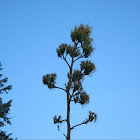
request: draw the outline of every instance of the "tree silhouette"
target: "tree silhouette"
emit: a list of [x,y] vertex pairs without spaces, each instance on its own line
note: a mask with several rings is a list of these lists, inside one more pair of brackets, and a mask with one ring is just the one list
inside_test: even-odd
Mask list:
[[[3,127],[7,124],[11,125],[11,122],[9,117],[8,116],[9,113],[12,100],[8,101],[7,103],[3,103],[2,98],[1,96],[0,99],[0,129],[1,127],[0,134],[0,140],[13,140],[13,138],[11,138],[12,133],[11,135],[11,133],[9,134],[8,135],[6,131],[2,131],[2,127]],[[8,94],[8,91],[11,90],[12,86],[11,85],[5,86],[6,82],[7,84],[8,78],[3,78],[2,80],[2,74],[0,74],[0,94],[4,94],[4,93]],[[0,70],[2,70],[1,65],[2,67],[1,61],[0,63]]]
[[[71,39],[74,45],[70,45],[63,43],[59,46],[56,50],[58,57],[63,59],[65,61],[69,68],[69,72],[67,73],[68,81],[65,85],[65,88],[60,87],[56,86],[56,77],[57,77],[56,73],[48,74],[43,76],[43,81],[44,85],[46,85],[51,89],[56,88],[62,90],[66,93],[67,97],[67,118],[62,120],[61,116],[54,116],[54,124],[57,124],[58,129],[60,132],[60,128],[59,124],[63,122],[67,122],[67,137],[64,133],[63,135],[67,138],[65,139],[69,140],[71,139],[71,130],[72,130],[78,126],[89,123],[90,122],[96,122],[97,118],[97,116],[94,112],[90,111],[88,116],[82,123],[75,125],[71,127],[70,124],[70,105],[72,101],[76,104],[78,103],[82,105],[90,103],[89,102],[89,96],[84,90],[82,85],[82,81],[83,81],[85,76],[90,75],[94,72],[95,72],[96,68],[94,64],[89,60],[84,61],[83,59],[86,59],[90,57],[93,52],[95,48],[93,46],[92,48],[92,43],[93,39],[91,37],[91,28],[90,26],[81,24],[80,26],[75,26],[74,30],[71,31]],[[82,60],[80,64],[80,69],[73,70],[73,66],[76,61],[80,60],[81,58]],[[68,62],[67,57],[69,55],[71,59],[70,63]]]

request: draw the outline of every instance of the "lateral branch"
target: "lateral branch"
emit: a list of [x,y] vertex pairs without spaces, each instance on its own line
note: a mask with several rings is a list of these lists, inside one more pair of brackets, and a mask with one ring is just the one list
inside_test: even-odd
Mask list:
[[54,88],[60,89],[65,91],[66,93],[66,89],[60,87],[54,86]]
[[66,119],[62,120],[61,119],[58,123],[66,122],[68,120]]
[[90,111],[89,114],[89,118],[83,121],[83,122],[73,126],[73,127],[70,128],[70,130],[74,129],[76,127],[81,125],[86,124],[89,122],[92,122],[94,119],[94,123],[95,123],[97,119],[97,115],[93,112]]
[[76,125],[70,128],[71,130],[78,126],[85,124],[86,124],[91,121],[89,120],[85,121],[83,121],[83,122]]
[[83,57],[85,56],[82,55],[80,56],[74,60],[74,62]]
[[65,57],[61,57],[67,64],[70,69],[70,66],[68,62]]
[[66,139],[67,139],[67,136],[64,134],[63,134]]

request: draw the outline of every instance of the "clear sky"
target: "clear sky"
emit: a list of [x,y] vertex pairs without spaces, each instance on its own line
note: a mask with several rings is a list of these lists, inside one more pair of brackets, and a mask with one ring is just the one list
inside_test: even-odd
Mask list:
[[[8,132],[12,132],[14,137],[21,139],[65,139],[61,133],[66,131],[66,125],[62,124],[61,129],[62,132],[57,132],[57,128],[53,123],[53,115],[61,115],[64,119],[66,116],[66,97],[64,92],[56,89],[54,90],[49,90],[42,82],[42,76],[47,73],[56,72],[58,77],[57,80],[57,85],[63,87],[66,80],[66,75],[68,71],[68,68],[64,61],[57,58],[56,49],[60,43],[73,43],[70,39],[70,32],[74,27],[75,25],[84,24],[88,24],[93,27],[92,37],[94,38],[93,44],[96,48],[95,52],[90,59],[95,63],[97,70],[92,77],[86,77],[84,83],[83,83],[85,91],[90,95],[90,104],[84,107],[72,104],[71,109],[71,124],[74,125],[83,121],[88,115],[88,111],[91,110],[97,113],[98,117],[97,123],[93,123],[77,127],[76,129],[72,131],[72,139],[136,139],[140,138],[140,53],[140,0],[72,0],[68,1],[64,0],[0,0],[0,60],[3,66],[3,74],[9,78],[8,84],[12,84],[13,88],[9,93],[9,95],[4,95],[4,100],[13,99],[10,115],[12,118],[12,125],[4,127]],[[78,62],[75,67],[78,68]]]

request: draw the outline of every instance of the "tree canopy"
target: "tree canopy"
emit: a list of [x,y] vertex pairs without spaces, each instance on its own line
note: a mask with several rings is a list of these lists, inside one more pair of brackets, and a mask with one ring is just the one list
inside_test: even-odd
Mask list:
[[[69,71],[67,74],[68,81],[69,82],[65,83],[64,88],[56,86],[56,80],[57,76],[56,73],[47,74],[43,76],[43,81],[44,85],[46,85],[51,89],[55,88],[63,90],[66,93],[67,97],[67,117],[66,119],[62,119],[61,115],[57,117],[55,114],[54,119],[54,124],[58,124],[58,130],[60,130],[60,128],[59,124],[63,122],[67,122],[67,137],[64,133],[63,135],[67,138],[65,139],[70,140],[71,130],[72,130],[76,127],[93,121],[96,122],[97,118],[97,116],[95,112],[89,111],[89,115],[88,116],[82,123],[75,125],[71,127],[70,124],[70,105],[72,101],[76,104],[78,103],[82,105],[88,104],[90,99],[89,96],[83,88],[82,83],[84,79],[85,76],[90,75],[97,70],[94,63],[89,60],[85,60],[83,59],[87,59],[91,56],[95,49],[92,45],[93,38],[91,36],[91,28],[89,25],[85,25],[81,24],[80,26],[75,26],[74,30],[71,31],[71,39],[74,45],[70,45],[65,43],[60,44],[56,50],[58,57],[64,60],[68,66],[69,67]],[[80,65],[79,69],[73,69],[73,65],[74,65],[76,61],[80,60],[81,59]],[[68,54],[70,56],[71,60],[69,63],[67,59]]]
[[[7,124],[11,125],[11,120],[9,119],[12,119],[8,116],[9,114],[12,101],[13,100],[7,101],[9,102],[4,103],[2,97],[0,97],[0,129],[1,127],[0,134],[0,140],[13,140],[13,138],[11,138],[12,133],[11,135],[11,133],[7,134],[7,132],[2,130],[3,127]],[[8,94],[8,90],[9,92],[12,88],[12,86],[10,85],[4,85],[7,83],[8,79],[6,76],[6,78],[2,78],[3,74],[0,73],[0,95],[4,94]],[[0,61],[0,72],[2,69],[2,65]]]

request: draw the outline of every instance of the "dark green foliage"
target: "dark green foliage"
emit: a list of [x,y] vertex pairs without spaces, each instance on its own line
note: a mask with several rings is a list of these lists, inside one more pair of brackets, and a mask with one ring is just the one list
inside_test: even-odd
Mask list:
[[[11,90],[12,87],[11,85],[5,86],[5,83],[7,83],[8,80],[8,78],[3,78],[3,79],[0,79],[0,94],[2,94],[3,92],[8,93],[9,90]],[[2,74],[0,74],[0,78],[2,77]],[[0,67],[2,66],[0,62]],[[2,68],[0,68],[0,70],[2,70]],[[5,86],[5,87],[4,86]]]
[[81,61],[80,68],[81,66],[81,71],[83,71],[84,75],[88,75],[93,71],[95,71],[95,66],[91,61],[87,60],[88,61]]
[[12,136],[11,132],[10,134],[6,134],[6,132],[4,131],[0,131],[0,140],[13,140],[13,138],[11,138],[11,134]]
[[90,37],[91,31],[91,27],[87,26],[89,25],[84,26],[82,23],[79,27],[75,26],[74,31],[71,31],[71,38],[74,43],[86,43],[90,44],[91,43],[93,39],[91,38]]
[[93,46],[90,46],[82,45],[83,52],[83,56],[86,58],[89,57],[94,50],[95,49],[91,47]]
[[[72,89],[73,91],[73,93],[78,90],[78,91],[82,91],[83,89],[82,85],[83,75],[84,77],[83,73],[80,73],[82,72],[78,70],[74,70],[72,75],[71,78],[71,82],[68,82],[67,86],[68,85],[69,85],[69,89]],[[68,78],[70,78],[70,74],[69,73],[67,74]]]
[[54,124],[58,123],[62,123],[63,122],[67,120],[62,120],[61,116],[58,116],[57,118],[56,114],[53,118]]
[[58,117],[54,116],[53,120],[54,118],[54,124],[61,122],[61,116]]
[[[82,61],[81,60],[80,69],[73,70],[73,65],[74,65],[76,61],[82,58],[84,59],[90,57],[94,50],[94,47],[92,47],[92,43],[93,39],[91,37],[91,28],[90,26],[81,24],[80,26],[75,26],[74,30],[71,31],[71,39],[73,43],[73,45],[69,45],[65,43],[62,43],[56,50],[58,57],[63,59],[65,61],[69,68],[69,71],[67,75],[68,79],[68,81],[65,85],[65,88],[63,88],[55,86],[56,82],[56,73],[44,75],[43,77],[43,81],[44,85],[47,85],[49,89],[56,88],[60,89],[66,92],[67,98],[67,119],[63,120],[62,121],[61,116],[54,116],[53,120],[55,125],[56,123],[59,131],[60,131],[60,126],[58,125],[65,121],[66,123],[67,121],[67,136],[64,134],[63,134],[67,140],[70,140],[70,133],[72,129],[83,124],[87,124],[88,122],[92,122],[94,119],[94,122],[96,122],[97,116],[95,113],[90,111],[89,113],[89,117],[81,123],[76,125],[72,127],[70,127],[70,105],[73,101],[76,105],[78,103],[82,105],[88,104],[90,99],[88,94],[84,91],[82,84],[83,81],[85,76],[89,75],[96,70],[96,67],[90,60]],[[69,55],[71,59],[71,60],[70,64],[67,60],[67,56]]]
[[[79,42],[81,45],[82,53],[81,55],[86,58],[90,56],[94,49],[92,46],[92,44],[91,44],[93,40],[90,36],[91,34],[91,27],[90,27],[87,25],[85,26],[81,24],[78,28],[77,25],[72,32],[71,30],[71,38],[75,45],[77,46]],[[78,50],[80,49],[78,48],[77,48]]]
[[69,47],[67,49],[67,54],[68,54],[72,57],[76,57],[80,55],[80,49],[74,47],[69,45]]
[[[4,127],[7,123],[8,124],[11,125],[11,121],[9,117],[8,116],[10,109],[12,100],[8,101],[7,103],[3,103],[2,98],[1,96],[0,98],[0,128]],[[3,78],[2,80],[2,74],[0,74],[0,94],[4,94],[5,93],[7,94],[10,89],[11,91],[12,86],[11,85],[5,86],[6,82],[7,84],[8,78]],[[0,130],[0,140],[13,140],[13,138],[11,138],[11,134],[12,133],[8,134],[4,131]],[[2,66],[0,62],[0,70],[2,70],[1,66]]]
[[53,74],[48,74],[43,76],[43,81],[44,85],[47,85],[49,87],[47,88],[51,88],[50,89],[55,87],[55,83],[57,83],[55,81],[57,76],[56,75],[55,73],[51,73]]
[[56,49],[56,50],[58,57],[62,57],[63,58],[67,56],[69,54],[72,58],[72,56],[75,57],[79,56],[80,54],[80,50],[78,48],[74,48],[73,46],[62,43],[61,46],[60,44],[58,49]]
[[90,103],[89,102],[89,95],[86,94],[86,92],[80,92],[77,94],[76,95],[74,98],[74,102],[76,103],[80,103],[82,105]]
[[83,90],[82,83],[79,81],[77,81],[73,83],[73,88],[72,86],[73,90],[73,94],[75,91],[81,92]]
[[0,127],[4,127],[3,126],[7,124],[5,123],[10,124],[11,124],[10,120],[11,119],[7,117],[7,114],[9,114],[11,104],[12,100],[11,100],[6,103],[2,103],[2,98],[0,98],[0,121],[1,119],[0,123]]
[[95,114],[95,113],[90,111],[89,113],[89,117],[88,120],[92,122],[94,119],[94,124],[97,120],[97,114]]
[[[92,47],[92,43],[93,39],[90,37],[91,33],[91,27],[90,27],[87,25],[85,26],[81,24],[78,28],[77,25],[72,32],[71,30],[71,38],[74,43],[74,45],[72,46],[65,43],[63,43],[60,45],[59,46],[58,50],[57,48],[56,50],[58,57],[60,57],[64,59],[68,54],[72,57],[74,58],[77,57],[81,57],[85,58],[89,57],[94,50],[94,47]],[[78,45],[79,44],[82,46],[78,47]]]
[[64,53],[67,52],[67,51],[69,47],[67,44],[61,43],[63,44],[59,45],[59,48],[55,51],[57,51],[58,57],[60,57],[64,56]]
[[73,82],[82,80],[84,75],[80,72],[82,71],[76,70],[73,71],[72,80]]

